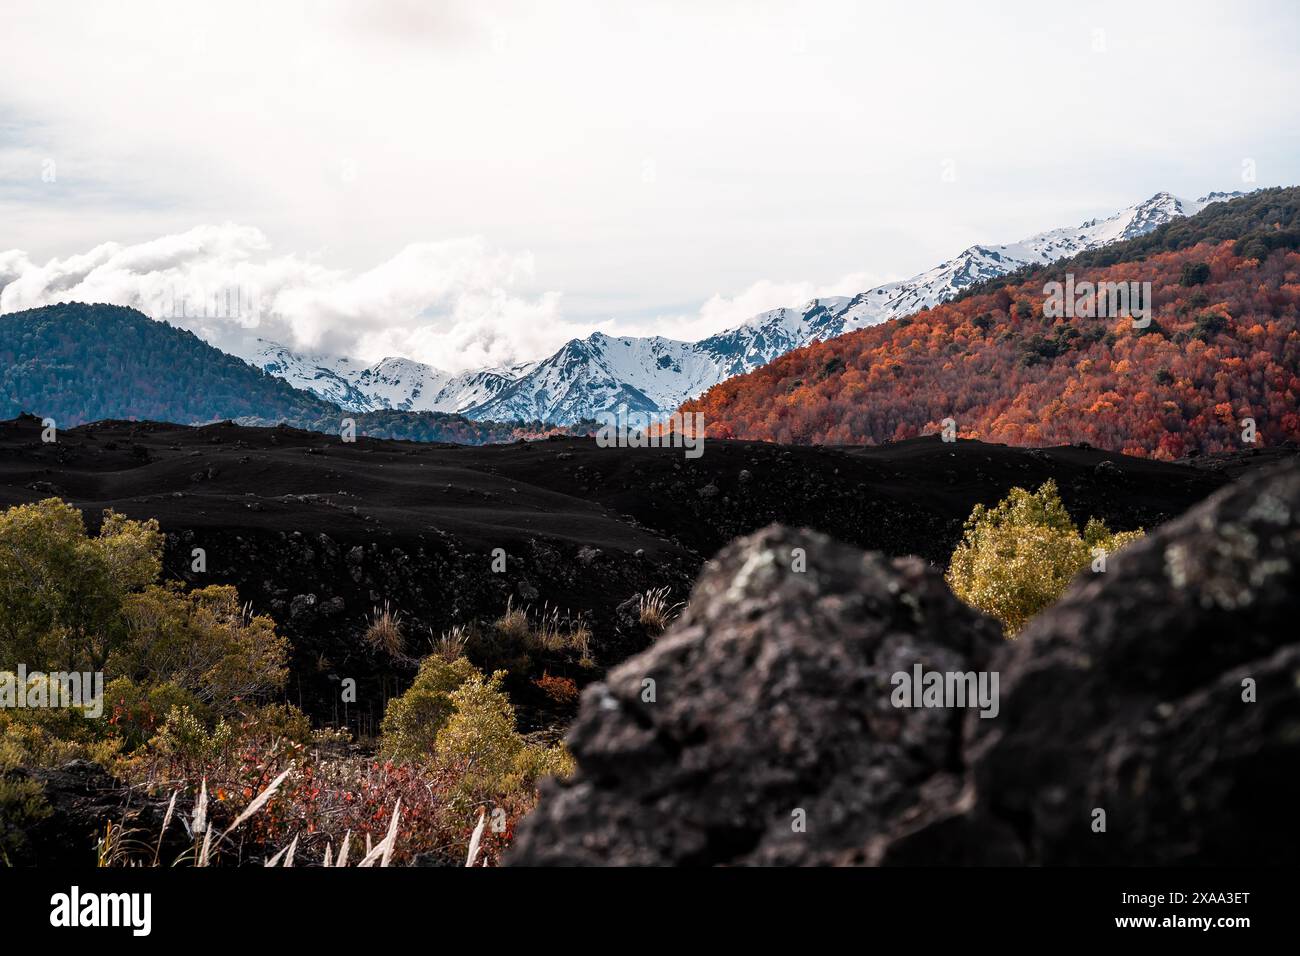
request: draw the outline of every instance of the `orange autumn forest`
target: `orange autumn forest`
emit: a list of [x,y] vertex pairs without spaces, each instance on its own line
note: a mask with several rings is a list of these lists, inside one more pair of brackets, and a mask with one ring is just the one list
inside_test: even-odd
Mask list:
[[938,432],[945,417],[954,419],[959,437],[1024,446],[1048,446],[1084,442],[1129,455],[1162,459],[1240,449],[1243,420],[1252,420],[1260,446],[1300,438],[1297,309],[1300,304],[1300,253],[1282,248],[1253,258],[1236,254],[1229,240],[1099,268],[1075,269],[1077,281],[1151,282],[1154,308],[1149,326],[1137,329],[1129,318],[1045,318],[1044,274],[790,352],[750,374],[721,383],[682,409],[704,413],[709,436],[807,444],[872,444]]

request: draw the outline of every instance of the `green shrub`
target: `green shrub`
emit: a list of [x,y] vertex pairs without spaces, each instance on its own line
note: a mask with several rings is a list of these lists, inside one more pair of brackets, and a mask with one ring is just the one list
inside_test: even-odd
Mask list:
[[203,766],[219,762],[225,757],[235,737],[232,727],[224,720],[219,720],[211,730],[205,721],[188,707],[174,707],[169,713],[159,732],[150,742],[150,749],[160,758],[189,766]]
[[497,670],[489,678],[475,672],[450,694],[452,712],[437,734],[434,748],[437,762],[466,767],[464,779],[467,787],[488,793],[513,792],[523,784],[516,763],[526,744],[516,729],[513,708],[502,687],[506,672]]
[[10,508],[0,516],[0,667],[11,667],[21,660],[32,670],[103,670],[108,657],[128,636],[122,609],[130,594],[156,580],[161,568],[162,536],[155,521],[136,522],[106,511],[98,536],[88,537],[80,511],[54,497],[36,503]]
[[142,686],[127,678],[116,678],[105,687],[105,716],[121,739],[124,749],[129,752],[146,744],[156,734],[173,708],[183,707],[200,714],[203,709],[194,695],[170,682]]
[[[10,757],[21,754],[25,767],[55,766],[73,759],[87,759],[105,763],[115,758],[121,746],[105,713],[98,717],[89,717],[80,708],[50,706],[40,707],[0,708],[0,734],[11,744]],[[49,682],[49,676],[42,674],[28,676],[28,693],[38,681]]]
[[451,694],[453,713],[438,733],[435,745],[435,762],[439,765],[460,770],[458,788],[470,805],[531,789],[540,777],[548,775],[566,775],[574,770],[572,758],[562,746],[546,747],[528,743],[516,730],[514,709],[502,687],[506,672],[496,671],[489,677],[476,673]]
[[1210,266],[1203,262],[1185,262],[1182,267],[1180,277],[1180,285],[1184,287],[1191,287],[1205,284],[1211,276]]
[[1142,531],[1113,533],[1099,520],[1090,519],[1082,536],[1075,527],[1060,498],[1054,481],[1047,481],[1034,493],[1014,487],[1008,497],[992,508],[978,504],[966,522],[962,541],[954,552],[946,578],[954,593],[967,603],[1001,621],[1008,636],[1014,636],[1032,616],[1058,599],[1074,575],[1091,564],[1095,547],[1109,553],[1142,535]]
[[422,661],[412,686],[403,694],[389,702],[381,726],[381,749],[389,757],[400,762],[416,761],[429,758],[433,753],[437,735],[452,714],[454,707],[451,695],[466,681],[479,673],[465,657],[459,657],[449,660],[440,656],[431,656]]
[[269,617],[251,615],[240,603],[234,586],[211,586],[186,592],[178,582],[168,582],[129,596],[123,607],[131,638],[110,658],[110,672],[140,681],[173,683],[222,715],[234,715],[243,701],[256,700],[282,688],[286,679],[288,647]]
[[576,762],[567,749],[561,744],[546,746],[528,744],[516,759],[516,768],[519,769],[524,787],[532,787],[543,777],[566,777],[572,774],[576,768]]
[[29,762],[29,755],[20,744],[0,726],[0,865],[14,865],[14,856],[24,848],[28,829],[49,815],[50,809],[43,796],[43,789],[38,782],[21,775],[18,770]]
[[1191,337],[1200,341],[1208,341],[1228,328],[1228,319],[1221,314],[1211,311],[1204,311],[1196,317]]
[[254,737],[286,740],[301,744],[307,743],[314,738],[310,720],[301,709],[289,703],[276,703],[252,707],[247,710],[236,734],[241,740]]
[[467,810],[531,790],[541,776],[571,774],[574,762],[562,746],[548,747],[528,742],[516,729],[515,712],[503,687],[506,672],[498,670],[486,677],[462,656],[450,660],[435,655],[423,661],[412,688],[389,703],[383,722],[382,750],[398,762],[420,762],[445,772],[442,778],[453,780],[458,805]]

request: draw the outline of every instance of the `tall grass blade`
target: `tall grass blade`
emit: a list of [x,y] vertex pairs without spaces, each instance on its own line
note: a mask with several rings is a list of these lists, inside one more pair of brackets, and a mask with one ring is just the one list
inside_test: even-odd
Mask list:
[[486,812],[484,808],[480,813],[480,817],[471,837],[469,844],[465,867],[474,867],[479,853],[482,836],[485,829],[486,821]]
[[161,847],[164,836],[173,816],[177,799],[178,791],[173,791],[164,818],[159,834],[152,865],[156,867],[159,862]]

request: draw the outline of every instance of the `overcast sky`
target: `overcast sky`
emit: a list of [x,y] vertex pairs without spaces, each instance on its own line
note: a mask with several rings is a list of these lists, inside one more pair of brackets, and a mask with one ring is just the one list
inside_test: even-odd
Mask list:
[[1212,190],[1300,184],[1300,3],[1066,3],[568,2],[178,2],[5,0],[0,5],[0,279],[2,311],[76,297],[150,305],[177,291],[195,301],[232,286],[256,290],[260,312],[187,324],[224,348],[242,349],[245,335],[262,333],[297,347],[370,359],[401,353],[451,370],[534,358],[592,330],[694,338],[738,323],[758,311],[917,273],[975,243],[1004,241],[1114,211],[1165,189],[1191,198]]

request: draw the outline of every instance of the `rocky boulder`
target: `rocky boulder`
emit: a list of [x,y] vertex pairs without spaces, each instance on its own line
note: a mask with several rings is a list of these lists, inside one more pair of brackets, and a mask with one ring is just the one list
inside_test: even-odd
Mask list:
[[878,841],[876,859],[882,862],[955,862],[967,858],[960,849],[996,833],[1027,863],[1145,865],[1294,863],[1300,848],[1300,773],[1300,536],[1300,466],[1250,475],[1110,558],[1105,573],[1083,572],[1060,602],[1034,620],[997,660],[1003,697],[998,720],[967,722],[964,760],[969,769],[964,803],[927,800],[911,833]]
[[[18,768],[9,772],[8,782],[34,781],[39,787],[42,812],[22,823],[23,837],[9,861],[12,865],[89,867],[96,863],[96,842],[102,838],[109,823],[124,826],[128,839],[156,847],[168,801],[136,792],[110,775],[99,765],[83,759],[76,759],[55,767],[32,769]],[[174,819],[161,844],[162,859],[171,861],[188,847],[178,819]],[[0,786],[7,781],[0,777]]]
[[[1083,572],[1059,603],[1036,618],[1016,641],[1004,642],[995,624],[956,601],[937,572],[914,559],[889,560],[837,544],[818,534],[773,527],[734,543],[708,565],[683,619],[656,643],[587,691],[568,741],[579,765],[573,779],[545,787],[537,810],[522,823],[507,864],[1174,864],[1293,863],[1300,843],[1300,774],[1300,469],[1291,465],[1249,475],[1110,558],[1104,573]],[[926,670],[999,674],[998,716],[985,719],[972,709],[895,707],[890,676],[920,663]]]
[[574,778],[544,790],[538,809],[524,821],[508,861],[515,864],[705,865],[710,864],[825,864],[855,862],[872,835],[893,828],[916,802],[917,789],[959,770],[961,713],[955,710],[902,708],[891,705],[891,675],[920,665],[938,671],[981,671],[1002,641],[998,624],[961,604],[946,588],[939,574],[917,559],[891,560],[844,546],[818,533],[772,527],[735,542],[706,567],[683,618],[650,648],[611,672],[605,683],[588,688],[568,742],[580,766]]

